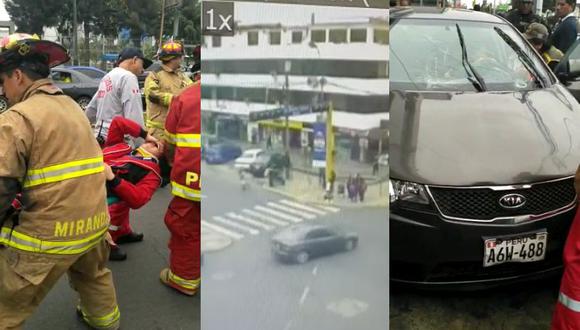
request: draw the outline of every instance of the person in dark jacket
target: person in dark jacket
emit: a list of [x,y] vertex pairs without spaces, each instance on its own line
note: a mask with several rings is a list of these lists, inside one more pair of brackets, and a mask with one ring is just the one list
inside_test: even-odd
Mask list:
[[557,0],[556,5],[556,12],[559,19],[550,38],[552,45],[564,53],[566,53],[576,40],[577,36],[577,20],[573,13],[575,8],[575,0]]
[[[163,145],[137,123],[117,115],[112,121],[103,151],[107,184],[107,196],[111,220],[109,231],[115,244],[111,244],[110,260],[126,260],[126,255],[116,244],[139,242],[143,239],[143,234],[134,232],[131,228],[129,221],[129,215],[130,209],[137,209],[143,206],[149,201],[161,183],[161,178],[159,164],[159,159],[163,154]],[[141,137],[145,139],[145,143],[138,148],[134,150],[124,140],[125,133],[136,138]]]
[[534,23],[541,23],[541,18],[537,15],[533,13],[533,0],[520,0],[518,6],[518,10],[513,10],[507,15],[506,19],[523,34],[526,31],[529,24]]

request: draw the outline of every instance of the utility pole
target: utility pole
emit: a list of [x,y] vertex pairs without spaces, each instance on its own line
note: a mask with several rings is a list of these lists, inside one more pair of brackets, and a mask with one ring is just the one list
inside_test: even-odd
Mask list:
[[326,164],[325,173],[327,182],[331,178],[334,171],[334,160],[335,156],[334,151],[334,144],[333,121],[333,106],[331,102],[328,105],[326,116]]
[[159,48],[157,49],[161,50],[163,37],[164,23],[165,12],[166,0],[164,0],[162,1],[161,20],[160,34],[159,41]]
[[79,64],[78,58],[79,54],[78,43],[77,34],[78,30],[77,13],[77,0],[73,0],[73,46],[74,50],[73,65],[75,64]]
[[287,151],[289,151],[289,95],[289,74],[291,70],[291,61],[287,60],[284,64],[285,78],[285,97],[284,104],[285,110],[284,108],[285,118],[285,139],[284,143],[286,152]]

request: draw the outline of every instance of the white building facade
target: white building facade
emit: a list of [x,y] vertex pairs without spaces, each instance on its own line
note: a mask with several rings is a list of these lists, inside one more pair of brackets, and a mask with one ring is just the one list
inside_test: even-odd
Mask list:
[[[237,25],[234,37],[205,37],[203,47],[202,80],[203,98],[202,103],[203,127],[208,133],[229,138],[258,142],[271,135],[275,141],[280,141],[285,128],[284,118],[253,121],[252,116],[283,107],[287,101],[289,107],[306,107],[317,104],[324,100],[332,102],[335,112],[333,124],[337,135],[337,145],[347,149],[350,158],[369,162],[379,151],[379,127],[381,119],[387,119],[388,103],[388,23],[385,17],[337,21],[314,21],[306,25],[284,26],[280,24],[248,25]],[[290,138],[289,143],[292,148],[303,148],[312,144],[312,123],[318,115],[310,114],[289,117]]]

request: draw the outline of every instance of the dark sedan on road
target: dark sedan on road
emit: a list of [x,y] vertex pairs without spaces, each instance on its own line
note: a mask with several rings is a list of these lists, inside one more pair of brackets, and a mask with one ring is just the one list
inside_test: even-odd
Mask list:
[[277,259],[284,261],[295,262],[301,264],[305,263],[312,258],[352,250],[358,245],[358,235],[352,232],[346,233],[336,227],[310,223],[303,223],[284,229],[272,237],[272,252]]
[[[478,288],[557,275],[561,271],[563,246],[576,210],[574,174],[580,163],[580,105],[518,31],[502,18],[480,12],[449,9],[406,9],[390,11],[390,143],[389,147],[390,239],[391,281],[429,288],[455,287]],[[557,77],[577,77],[572,71]]]
[[99,81],[74,70],[57,66],[56,68],[51,69],[51,77],[57,86],[62,89],[64,93],[74,99],[81,107],[84,110],[91,100],[94,94],[98,91]]

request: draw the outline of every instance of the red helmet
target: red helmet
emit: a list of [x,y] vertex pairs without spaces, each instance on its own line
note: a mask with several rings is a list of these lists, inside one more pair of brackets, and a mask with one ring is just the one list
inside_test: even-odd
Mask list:
[[14,65],[18,65],[19,62],[28,57],[35,56],[40,59],[51,68],[64,63],[70,60],[67,50],[62,46],[54,42],[40,39],[37,35],[33,35],[22,33],[16,33],[5,37],[0,40],[0,69]]
[[168,61],[176,57],[179,57],[184,55],[183,49],[183,45],[178,42],[170,41],[166,43],[161,47],[161,50],[158,56],[161,61]]

